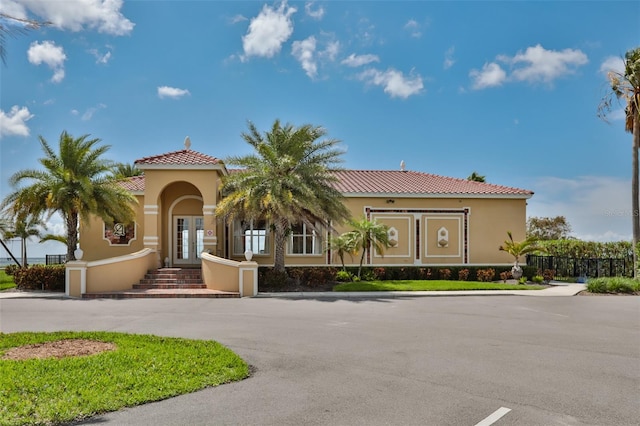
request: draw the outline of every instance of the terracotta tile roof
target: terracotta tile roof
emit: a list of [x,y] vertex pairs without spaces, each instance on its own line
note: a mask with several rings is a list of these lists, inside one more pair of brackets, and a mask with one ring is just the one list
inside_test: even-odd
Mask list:
[[140,176],[135,176],[118,182],[121,186],[129,191],[134,192],[144,192],[145,186],[145,179],[144,175]]
[[[528,197],[534,194],[528,190],[486,183],[471,181],[464,179],[448,177],[420,172],[408,171],[368,170],[343,170],[335,172],[340,181],[336,183],[336,188],[347,196],[359,195],[364,196],[390,195],[403,196],[455,195],[504,196]],[[133,192],[144,192],[144,176],[137,176],[121,182],[124,187]],[[228,173],[232,173],[240,171],[239,169],[229,169]]]
[[175,151],[163,154],[141,158],[134,162],[135,166],[146,165],[177,165],[182,166],[205,165],[216,165],[220,163],[220,159],[188,149],[182,149],[184,150]]
[[410,171],[350,170],[343,170],[335,172],[340,181],[336,185],[337,189],[345,195],[356,194],[369,194],[428,195],[432,194],[491,195],[532,196],[532,191],[487,183],[471,181],[464,179],[447,177],[426,173]]

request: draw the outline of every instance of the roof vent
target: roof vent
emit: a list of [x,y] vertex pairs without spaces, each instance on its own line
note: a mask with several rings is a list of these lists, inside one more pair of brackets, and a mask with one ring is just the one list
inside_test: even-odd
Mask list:
[[400,163],[400,170],[404,172],[406,171],[405,165],[405,161],[403,159]]
[[191,141],[189,136],[187,136],[184,141],[184,145],[186,150],[190,150],[191,145]]

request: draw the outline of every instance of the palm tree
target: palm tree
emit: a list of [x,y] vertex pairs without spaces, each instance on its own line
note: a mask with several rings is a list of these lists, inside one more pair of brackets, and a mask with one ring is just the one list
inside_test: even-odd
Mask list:
[[[50,216],[57,211],[64,219],[67,236],[67,260],[75,260],[74,252],[77,246],[79,219],[88,220],[91,215],[96,215],[106,222],[117,220],[125,222],[135,219],[134,205],[136,201],[134,196],[116,183],[113,177],[113,162],[101,158],[110,146],[96,146],[101,139],[88,139],[89,134],[76,138],[63,131],[59,139],[59,153],[54,152],[46,140],[41,135],[39,138],[45,157],[38,160],[45,170],[30,169],[19,171],[10,177],[9,183],[18,189],[6,197],[0,205],[3,210],[9,208],[15,211],[25,211],[37,218],[46,213]],[[17,187],[25,181],[30,182],[29,186]]]
[[15,36],[24,34],[31,30],[36,30],[51,24],[50,22],[43,22],[27,19],[17,18],[0,12],[0,58],[5,65],[6,63],[6,36],[16,37]]
[[608,78],[612,90],[602,101],[599,107],[598,113],[600,117],[606,119],[606,115],[611,111],[613,98],[624,101],[626,105],[625,110],[625,130],[632,134],[632,217],[634,265],[634,277],[638,277],[637,267],[638,263],[638,243],[640,239],[640,175],[638,152],[640,145],[640,47],[627,51],[623,60],[624,66],[624,71],[609,71]]
[[514,279],[518,279],[522,277],[523,271],[519,264],[519,258],[527,254],[535,252],[544,251],[544,249],[537,245],[537,239],[531,236],[522,241],[518,242],[514,241],[511,231],[507,231],[508,239],[504,241],[503,245],[499,246],[499,250],[507,252],[514,257],[514,265],[512,268],[511,272]]
[[15,221],[12,225],[10,230],[6,231],[4,235],[6,239],[19,238],[21,241],[21,267],[27,267],[27,252],[26,241],[31,237],[35,237],[40,238],[42,234],[42,229],[45,229],[45,224],[39,217],[26,213],[18,213]]
[[128,178],[136,176],[140,176],[145,173],[134,165],[126,163],[115,163],[113,174],[114,178],[119,180]]
[[361,272],[363,263],[366,255],[369,254],[372,248],[382,255],[385,249],[390,247],[388,232],[388,228],[385,224],[380,224],[375,221],[370,221],[365,216],[358,220],[352,220],[349,222],[353,230],[349,232],[350,236],[355,242],[355,246],[361,249],[361,254],[358,272],[358,278],[361,278]]
[[471,181],[482,182],[486,182],[485,176],[484,175],[480,175],[475,171],[473,171],[471,175],[468,178],[467,176],[467,180]]
[[330,237],[327,247],[327,249],[338,255],[341,262],[343,272],[346,271],[344,259],[345,254],[349,254],[351,256],[357,252],[356,247],[357,242],[354,238],[354,233],[349,232],[336,236]]
[[14,261],[16,265],[21,266],[20,262],[19,262],[5,243],[5,240],[11,239],[7,237],[7,236],[11,229],[10,221],[4,218],[0,218],[0,244]]
[[349,217],[349,212],[342,202],[344,196],[333,186],[337,180],[334,173],[343,151],[337,148],[338,140],[334,139],[317,140],[327,135],[324,128],[307,124],[297,127],[290,124],[282,125],[277,119],[270,130],[262,135],[252,123],[248,123],[249,132],[242,134],[242,138],[256,151],[251,155],[229,157],[225,162],[243,168],[225,177],[222,186],[224,197],[217,207],[215,214],[230,219],[257,220],[261,219],[269,221],[273,230],[275,251],[274,256],[274,271],[285,272],[284,260],[286,237],[293,224],[302,222],[313,229],[327,225],[331,221],[341,222]]

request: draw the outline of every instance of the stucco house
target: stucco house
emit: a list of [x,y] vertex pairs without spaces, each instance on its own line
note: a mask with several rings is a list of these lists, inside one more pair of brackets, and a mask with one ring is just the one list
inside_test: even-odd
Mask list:
[[[84,267],[112,264],[109,259],[124,260],[141,253],[145,259],[137,270],[158,268],[202,268],[205,275],[209,262],[215,259],[218,265],[241,267],[240,261],[247,266],[273,265],[273,241],[268,223],[264,221],[226,223],[215,215],[215,208],[221,196],[220,185],[222,178],[230,172],[220,159],[191,149],[187,143],[184,149],[138,159],[134,164],[145,173],[122,183],[139,201],[136,224],[105,223],[97,218],[80,226],[79,244],[84,254]],[[345,202],[355,218],[365,216],[387,225],[393,246],[382,254],[374,253],[365,263],[374,265],[494,265],[510,263],[509,255],[497,250],[509,230],[517,240],[525,237],[527,201],[534,193],[527,190],[407,170],[403,166],[398,170],[345,170],[337,172],[339,190],[345,197]],[[325,250],[326,233],[320,234],[302,224],[293,228],[286,249],[286,265],[340,265],[337,257]],[[123,288],[111,284],[97,287],[100,291]],[[254,253],[250,263],[244,258],[247,249]],[[337,225],[338,232],[350,230]],[[85,292],[90,280],[85,276]],[[220,271],[212,274],[220,278]]]

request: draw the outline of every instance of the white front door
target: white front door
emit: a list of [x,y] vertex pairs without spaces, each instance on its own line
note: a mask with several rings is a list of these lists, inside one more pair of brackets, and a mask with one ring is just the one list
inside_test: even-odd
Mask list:
[[174,240],[173,247],[173,264],[196,264],[200,262],[200,255],[204,249],[204,221],[202,216],[174,216],[173,227]]

